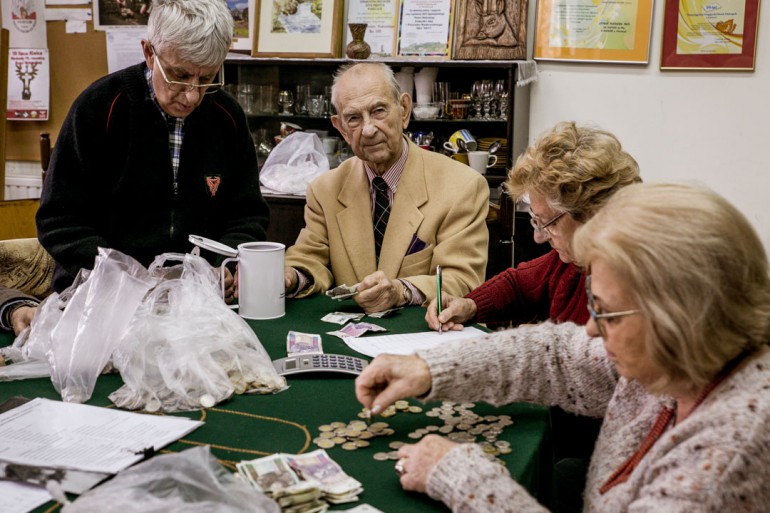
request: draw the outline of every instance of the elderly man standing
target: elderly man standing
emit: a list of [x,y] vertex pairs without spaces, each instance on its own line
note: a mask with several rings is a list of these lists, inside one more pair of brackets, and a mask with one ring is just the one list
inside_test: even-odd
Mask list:
[[[53,289],[58,292],[70,285],[80,268],[93,268],[98,246],[117,249],[147,266],[160,252],[189,252],[188,235],[197,234],[231,246],[265,238],[269,210],[260,193],[255,149],[245,114],[235,99],[221,91],[223,64],[230,46],[233,29],[233,18],[224,0],[154,0],[148,23],[147,39],[141,41],[145,61],[100,79],[86,89],[74,103],[60,131],[45,182],[37,222],[40,242],[56,261]],[[232,277],[228,277],[228,291],[232,294]],[[213,262],[215,255],[205,254]]]
[[412,105],[410,95],[401,93],[391,68],[381,63],[360,63],[342,67],[335,76],[332,93],[333,102],[338,114],[332,117],[332,123],[350,145],[356,157],[347,160],[336,169],[320,176],[308,187],[305,214],[306,225],[286,255],[285,282],[288,296],[302,297],[326,290],[335,284],[357,285],[356,302],[369,313],[403,305],[419,305],[436,296],[435,266],[441,265],[444,291],[465,294],[479,285],[484,277],[487,260],[488,234],[485,221],[488,209],[489,188],[485,179],[470,168],[444,156],[420,149],[402,135],[409,122]]

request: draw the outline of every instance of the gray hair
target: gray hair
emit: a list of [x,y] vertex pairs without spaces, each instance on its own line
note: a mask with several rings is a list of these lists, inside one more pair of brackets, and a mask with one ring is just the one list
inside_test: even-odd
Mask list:
[[681,184],[633,184],[617,192],[597,214],[576,232],[573,243],[577,260],[585,267],[596,259],[606,263],[620,278],[630,291],[636,308],[640,309],[647,325],[645,349],[655,366],[663,371],[664,377],[645,387],[652,392],[665,392],[674,387],[689,390],[703,389],[726,363],[744,351],[752,352],[770,341],[770,270],[767,256],[758,235],[744,216],[721,196],[705,188]]
[[356,62],[342,65],[335,73],[333,77],[332,92],[332,103],[339,113],[340,109],[337,100],[337,90],[338,84],[342,77],[349,72],[356,73],[363,73],[376,72],[381,74],[383,79],[387,82],[389,93],[396,104],[400,104],[401,93],[400,86],[391,67],[381,62],[368,62],[360,63]]
[[148,22],[148,39],[157,52],[161,53],[169,48],[175,49],[180,59],[195,65],[205,67],[220,66],[224,61],[231,44],[234,24],[231,12],[224,0],[153,0],[152,10]]

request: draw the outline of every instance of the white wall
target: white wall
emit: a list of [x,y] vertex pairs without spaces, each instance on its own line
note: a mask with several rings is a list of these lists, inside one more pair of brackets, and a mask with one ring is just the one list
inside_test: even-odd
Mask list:
[[[770,78],[770,25],[767,21],[768,13],[760,14],[755,72],[718,72],[660,71],[660,59],[664,1],[656,0],[651,39],[650,63],[646,65],[614,65],[538,61],[539,79],[531,87],[531,98],[529,135],[530,141],[559,121],[592,122],[616,134],[626,149],[638,160],[644,181],[675,180],[697,182],[718,191],[743,212],[753,224],[770,255]],[[532,53],[536,1],[530,0],[528,30],[529,36],[528,47]]]

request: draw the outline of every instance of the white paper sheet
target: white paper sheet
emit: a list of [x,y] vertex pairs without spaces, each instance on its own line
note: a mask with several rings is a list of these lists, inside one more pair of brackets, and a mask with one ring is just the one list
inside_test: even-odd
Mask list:
[[26,513],[50,501],[51,497],[47,490],[43,487],[12,481],[0,481],[0,510],[4,513]]
[[184,436],[204,423],[179,417],[149,415],[79,404],[61,402],[38,398],[0,415],[0,460],[35,466],[70,468],[94,472],[115,473],[142,459],[144,449],[152,447],[155,451]]
[[404,334],[357,338],[347,337],[343,339],[348,346],[356,351],[371,357],[384,353],[403,355],[411,354],[419,350],[429,349],[452,341],[483,336],[485,332],[473,327],[466,327],[461,331],[449,331],[441,333],[434,331]]
[[140,39],[147,38],[147,32],[146,27],[134,28],[110,29],[106,31],[107,54],[108,66],[108,72],[111,73],[142,62],[144,58]]

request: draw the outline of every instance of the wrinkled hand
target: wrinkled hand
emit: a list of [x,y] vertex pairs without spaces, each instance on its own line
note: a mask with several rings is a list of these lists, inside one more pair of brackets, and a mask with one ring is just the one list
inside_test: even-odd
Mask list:
[[428,476],[431,471],[446,454],[458,444],[436,434],[431,434],[424,437],[419,443],[402,446],[398,451],[399,460],[403,469],[400,479],[401,484],[404,489],[424,493],[426,492]]
[[355,387],[356,397],[363,406],[371,410],[374,416],[399,399],[422,396],[431,390],[432,380],[427,363],[416,355],[403,356],[383,354],[376,357],[355,380]]
[[236,269],[235,278],[230,270],[225,267],[224,286],[225,294],[224,299],[227,304],[233,303],[234,299],[238,297],[237,284],[237,266]]
[[456,297],[442,292],[442,312],[440,316],[437,313],[437,299],[433,299],[428,306],[425,317],[426,322],[431,329],[438,331],[440,322],[442,325],[442,330],[446,331],[451,330],[463,330],[463,323],[472,319],[476,316],[477,310],[477,305],[472,299]]
[[37,307],[25,306],[20,306],[11,312],[11,322],[15,335],[17,335],[24,329],[30,325],[37,311]]
[[293,268],[289,266],[285,266],[284,273],[285,292],[292,292],[297,286],[298,281],[297,272]]
[[381,270],[376,272],[364,278],[360,283],[356,285],[358,292],[353,298],[357,304],[363,308],[365,312],[370,313],[383,311],[399,305],[403,296],[402,291],[403,285],[397,280],[390,280]]

